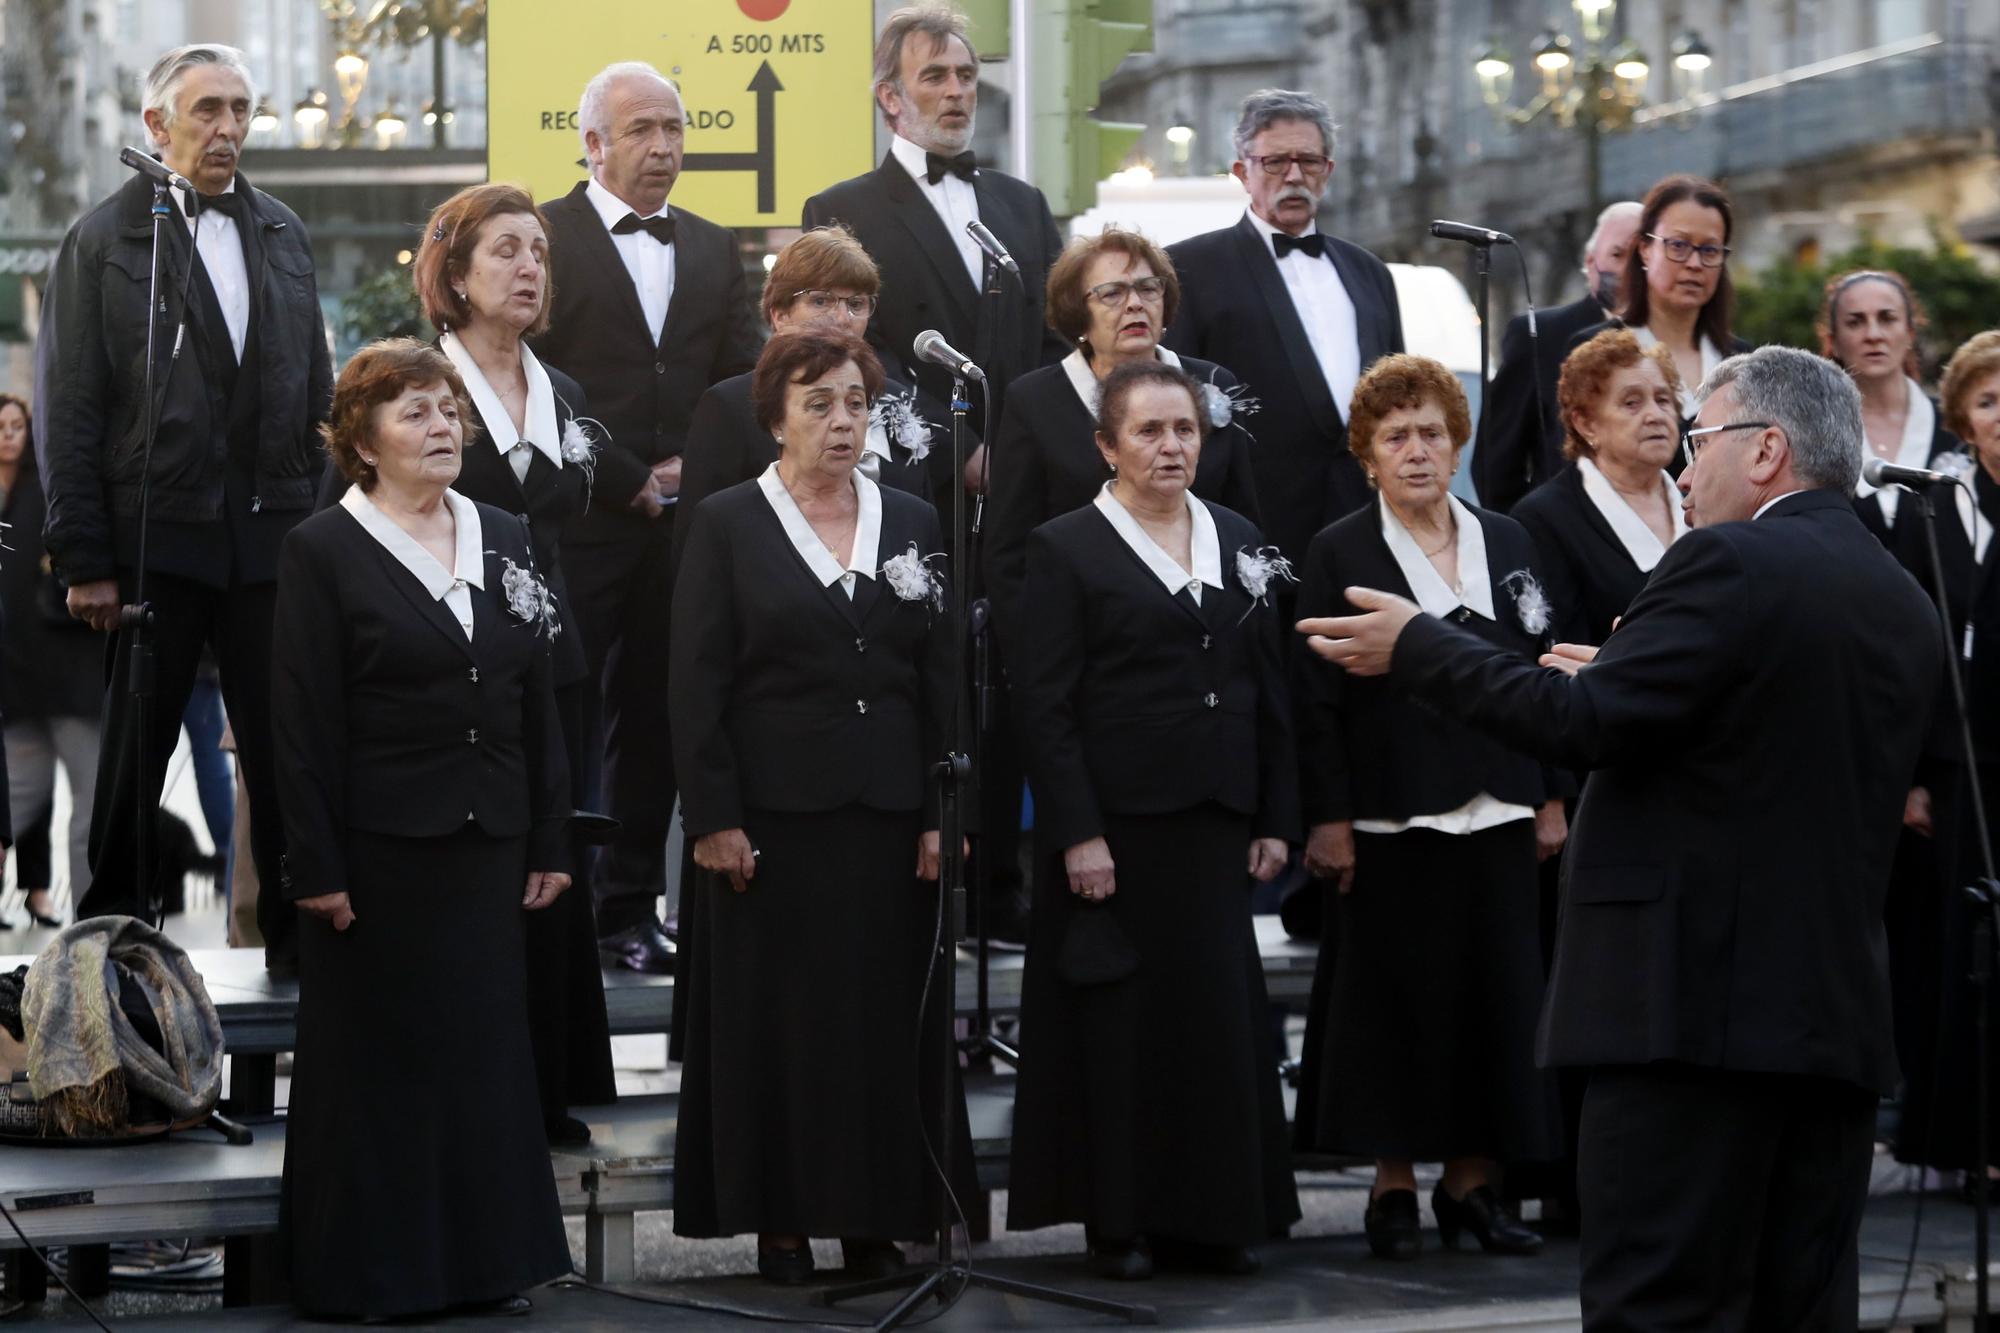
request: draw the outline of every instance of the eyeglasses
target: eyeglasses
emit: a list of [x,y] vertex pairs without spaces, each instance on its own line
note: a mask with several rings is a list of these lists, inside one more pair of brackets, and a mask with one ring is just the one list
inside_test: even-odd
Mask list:
[[877,305],[877,297],[873,295],[841,295],[829,290],[817,289],[807,289],[792,293],[792,302],[803,300],[814,315],[830,315],[838,307],[843,307],[850,316],[864,319],[871,316]]
[[1720,267],[1731,252],[1731,247],[1709,244],[1696,245],[1682,237],[1663,237],[1647,232],[1647,238],[1658,242],[1671,262],[1684,265],[1691,256],[1699,256],[1700,267],[1710,269]]
[[1136,293],[1142,301],[1150,304],[1163,299],[1165,288],[1164,280],[1156,276],[1149,276],[1130,281],[1121,280],[1103,283],[1088,289],[1086,295],[1092,300],[1105,307],[1115,309],[1123,306],[1131,295]]
[[1284,178],[1295,165],[1302,174],[1309,178],[1323,176],[1331,169],[1333,159],[1324,155],[1303,154],[1270,156],[1246,154],[1243,159],[1257,167],[1267,176]]
[[1771,423],[1754,421],[1718,425],[1684,430],[1681,434],[1681,443],[1684,460],[1689,467],[1693,466],[1702,446],[1700,441],[1709,436],[1723,432],[1771,429]]

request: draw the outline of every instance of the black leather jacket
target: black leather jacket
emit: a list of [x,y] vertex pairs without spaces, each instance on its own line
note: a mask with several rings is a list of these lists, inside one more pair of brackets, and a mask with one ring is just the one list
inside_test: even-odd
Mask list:
[[[115,576],[118,564],[113,531],[139,515],[151,230],[151,186],[136,177],[77,221],[63,241],[45,297],[37,345],[35,434],[48,505],[46,546],[56,568],[71,585]],[[311,511],[322,458],[317,431],[329,408],[333,377],[309,242],[297,214],[238,175],[235,188],[247,196],[262,260],[251,267],[253,322],[259,349],[260,408],[250,507],[255,511]],[[153,517],[167,523],[212,523],[224,517],[228,405],[213,389],[196,320],[189,319],[185,345],[164,386],[151,467]],[[174,217],[164,229],[157,366],[167,373],[191,239],[184,218]]]

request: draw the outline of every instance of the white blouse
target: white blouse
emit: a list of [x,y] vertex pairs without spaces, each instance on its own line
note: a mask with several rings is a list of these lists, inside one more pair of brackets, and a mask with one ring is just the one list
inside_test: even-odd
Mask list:
[[760,488],[796,551],[823,586],[840,585],[850,601],[855,595],[858,578],[876,578],[881,519],[881,499],[877,484],[857,469],[851,476],[858,503],[856,527],[848,563],[844,567],[819,537],[780,478],[775,460],[757,479]]
[[[1892,461],[1898,465],[1921,468],[1927,467],[1936,424],[1935,408],[1919,384],[1906,378],[1907,392],[1907,410],[1902,437]],[[1854,490],[1857,500],[1874,495],[1886,526],[1893,529],[1896,521],[1899,499],[1904,489],[1895,485],[1879,488],[1859,479]]]
[[469,586],[484,589],[484,562],[482,531],[476,503],[447,488],[443,496],[456,525],[454,569],[447,570],[431,552],[374,504],[360,486],[349,486],[340,502],[370,536],[419,581],[429,595],[446,603],[469,640],[473,635],[474,609]]
[[562,459],[555,394],[547,372],[525,343],[520,348],[527,391],[525,434],[517,431],[509,414],[470,353],[452,333],[446,332],[440,337],[440,346],[459,372],[493,447],[508,461],[518,480],[525,480],[529,461],[527,451],[515,452],[517,446],[526,444],[561,469]]
[[1222,581],[1219,540],[1213,518],[1206,506],[1189,491],[1183,494],[1191,518],[1190,551],[1191,570],[1185,569],[1152,538],[1112,492],[1116,482],[1107,482],[1092,502],[1109,521],[1114,531],[1170,593],[1186,590],[1199,606],[1204,585],[1221,589]]

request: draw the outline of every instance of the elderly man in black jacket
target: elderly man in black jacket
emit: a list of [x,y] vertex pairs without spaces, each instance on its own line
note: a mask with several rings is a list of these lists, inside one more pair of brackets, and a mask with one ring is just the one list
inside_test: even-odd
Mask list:
[[1897,1082],[1882,913],[1903,806],[1942,670],[1941,622],[1920,587],[1865,531],[1849,500],[1863,452],[1858,391],[1833,363],[1792,349],[1768,348],[1724,361],[1710,377],[1681,485],[1699,529],[1675,542],[1604,647],[1543,658],[1569,677],[1516,660],[1387,593],[1349,590],[1364,615],[1300,622],[1320,653],[1363,675],[1385,672],[1419,700],[1552,762],[1590,770],[1569,844],[1559,937],[1539,1039],[1543,1063],[1589,1070],[1578,1148],[1585,1329],[1855,1329],[1858,1309],[1858,1230],[1869,1178],[1875,1100]]
[[169,191],[173,215],[162,224],[161,304],[156,310],[158,429],[150,458],[150,524],[144,535],[146,598],[152,609],[156,676],[143,762],[137,754],[137,710],[127,689],[131,636],[118,622],[140,569],[152,186],[136,178],[84,216],[66,235],[53,270],[37,346],[38,451],[48,499],[47,547],[76,617],[116,634],[91,835],[92,883],[78,914],[139,913],[145,892],[134,857],[133,820],[154,811],[203,647],[213,646],[250,798],[252,853],[263,884],[258,916],[270,966],[281,971],[295,964],[293,913],[282,887],[284,861],[269,730],[270,641],[279,549],[285,534],[311,511],[320,458],[317,433],[331,398],[330,360],[309,244],[297,214],[241,177],[236,167],[258,96],[241,51],[202,43],[170,50],[153,65],[145,84],[144,124],[167,164],[195,185],[194,196]]

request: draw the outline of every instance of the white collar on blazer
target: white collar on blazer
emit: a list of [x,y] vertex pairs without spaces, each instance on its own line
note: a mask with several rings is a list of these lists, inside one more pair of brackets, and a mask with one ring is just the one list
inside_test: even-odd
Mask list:
[[[1065,357],[1060,364],[1071,385],[1094,421],[1097,416],[1101,398],[1101,385],[1080,347]],[[1177,354],[1162,344],[1155,347],[1156,358],[1160,363],[1177,368],[1183,367]]]
[[[1578,457],[1577,464],[1586,496],[1612,528],[1613,533],[1639,570],[1650,573],[1664,556],[1666,548],[1639,514],[1635,512],[1593,461],[1587,457]],[[1663,470],[1659,473],[1676,539],[1688,531],[1678,491],[1672,478]]]
[[857,585],[849,575],[876,578],[881,521],[881,501],[878,486],[857,468],[851,475],[858,502],[856,527],[848,564],[843,567],[817,535],[780,478],[775,460],[759,476],[756,482],[796,550],[823,587],[842,584],[851,600]]
[[1443,618],[1462,606],[1490,620],[1496,620],[1483,531],[1478,519],[1454,496],[1447,494],[1447,502],[1456,521],[1457,567],[1462,595],[1447,585],[1384,498],[1378,498],[1382,533],[1389,548],[1422,611]]
[[1191,517],[1190,556],[1192,575],[1160,547],[1113,494],[1114,482],[1106,482],[1092,502],[1105,517],[1121,540],[1131,549],[1170,593],[1186,590],[1200,604],[1203,584],[1220,589],[1222,580],[1219,540],[1214,520],[1207,507],[1188,490],[1183,496]]
[[443,333],[439,344],[461,375],[473,404],[478,410],[490,442],[503,459],[523,438],[560,470],[562,461],[555,395],[548,373],[524,342],[520,348],[527,389],[526,436],[516,431],[510,416],[468,350],[451,332]]

